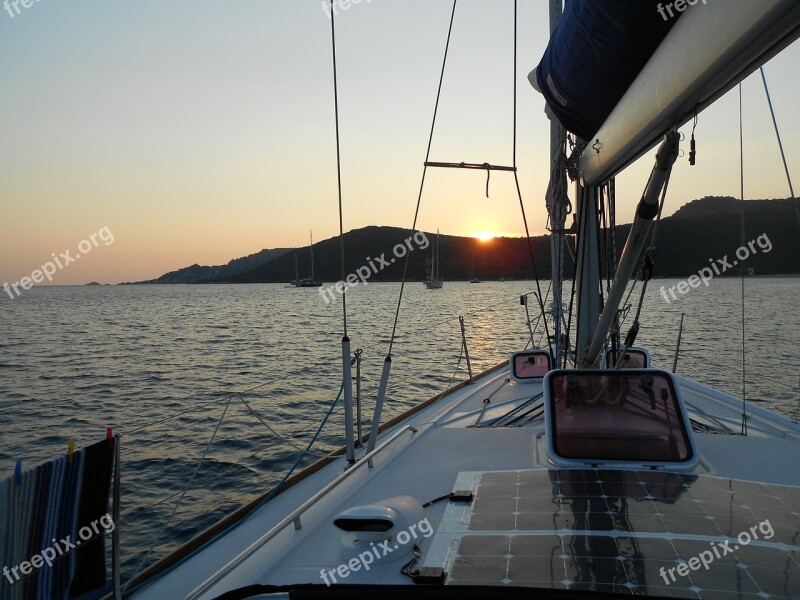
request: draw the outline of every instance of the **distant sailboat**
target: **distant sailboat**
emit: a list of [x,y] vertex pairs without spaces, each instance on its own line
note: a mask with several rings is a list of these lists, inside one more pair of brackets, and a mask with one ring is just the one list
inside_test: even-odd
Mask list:
[[471,270],[470,283],[476,284],[477,283],[481,283],[481,280],[476,276],[475,265],[475,250],[473,249],[472,267]]
[[310,231],[310,242],[311,264],[311,273],[310,277],[300,279],[297,259],[297,255],[295,252],[295,280],[291,282],[291,285],[295,287],[308,288],[314,288],[321,287],[322,283],[315,278],[314,256],[313,247],[313,233]]
[[437,228],[437,235],[435,243],[433,247],[432,254],[431,267],[429,275],[425,281],[425,285],[427,289],[441,289],[443,286],[443,280],[441,276],[440,265],[439,242],[439,232]]

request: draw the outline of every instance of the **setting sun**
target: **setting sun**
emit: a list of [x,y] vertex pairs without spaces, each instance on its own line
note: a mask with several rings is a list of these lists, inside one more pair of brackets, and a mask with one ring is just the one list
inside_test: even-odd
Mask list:
[[485,231],[481,231],[472,234],[472,238],[473,237],[483,242],[488,242],[498,236],[491,232]]

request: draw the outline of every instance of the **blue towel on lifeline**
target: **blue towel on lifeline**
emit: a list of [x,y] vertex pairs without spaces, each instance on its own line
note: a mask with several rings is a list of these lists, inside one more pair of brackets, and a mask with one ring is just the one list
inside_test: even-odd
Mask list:
[[[113,446],[105,440],[74,453],[71,462],[64,456],[24,472],[18,482],[14,475],[0,482],[0,600],[68,600],[105,591],[108,587],[104,537],[112,525],[107,516],[113,464]],[[28,572],[21,571],[23,564]]]

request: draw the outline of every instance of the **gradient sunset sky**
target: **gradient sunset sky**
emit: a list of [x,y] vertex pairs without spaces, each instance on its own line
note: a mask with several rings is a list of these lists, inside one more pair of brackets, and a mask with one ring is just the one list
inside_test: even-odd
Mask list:
[[[330,27],[321,0],[116,0],[40,0],[14,17],[0,9],[0,175],[1,189],[0,285],[17,281],[50,259],[106,226],[115,238],[57,274],[55,284],[146,280],[191,264],[221,264],[264,248],[307,245],[309,229],[319,241],[338,233]],[[371,225],[411,226],[451,7],[450,0],[363,0],[337,15],[345,230]],[[462,0],[459,4],[431,160],[511,164],[513,0]],[[490,199],[485,199],[485,172],[437,171],[430,172],[418,225],[424,230],[464,236],[481,230],[519,236],[523,229],[511,176],[493,173]],[[537,235],[545,232],[548,131],[543,100],[527,83],[526,74],[537,65],[548,39],[546,0],[520,0],[518,165],[530,222]],[[675,167],[666,214],[704,195],[738,195],[738,97],[735,90],[701,115],[697,129],[698,167],[690,168],[685,157]],[[756,74],[744,83],[747,198],[789,197],[760,77]],[[800,181],[800,136],[796,115],[800,100],[800,46],[795,44],[765,66],[793,175]],[[652,151],[618,179],[618,222],[630,222],[653,160]]]

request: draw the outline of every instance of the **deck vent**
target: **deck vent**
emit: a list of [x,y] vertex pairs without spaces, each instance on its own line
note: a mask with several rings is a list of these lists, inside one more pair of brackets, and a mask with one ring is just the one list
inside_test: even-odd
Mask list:
[[[374,548],[379,548],[377,562],[390,562],[408,557],[413,553],[414,543],[423,539],[429,526],[424,509],[418,500],[410,496],[399,496],[380,501],[374,504],[350,508],[335,517],[334,525],[344,532],[342,539],[342,557],[349,559],[365,552],[374,552]],[[384,553],[383,548],[391,549]]]

